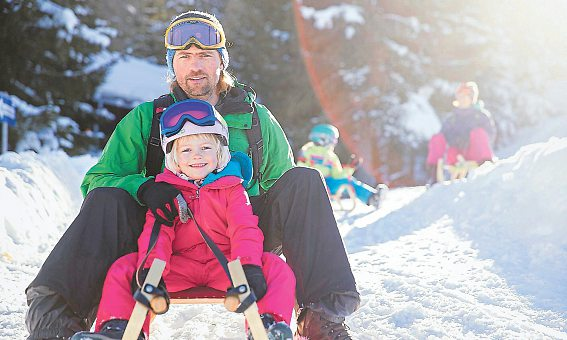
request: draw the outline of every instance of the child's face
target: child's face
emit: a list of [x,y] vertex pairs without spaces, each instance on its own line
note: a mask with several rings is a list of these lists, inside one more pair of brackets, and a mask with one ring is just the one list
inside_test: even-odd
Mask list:
[[469,93],[462,91],[460,92],[458,92],[455,97],[458,103],[458,107],[463,108],[467,108],[471,106],[473,104],[471,95]]
[[196,135],[189,138],[181,138],[175,141],[177,145],[175,149],[177,162],[181,172],[191,179],[194,180],[201,180],[218,167],[217,145],[210,140],[198,135]]

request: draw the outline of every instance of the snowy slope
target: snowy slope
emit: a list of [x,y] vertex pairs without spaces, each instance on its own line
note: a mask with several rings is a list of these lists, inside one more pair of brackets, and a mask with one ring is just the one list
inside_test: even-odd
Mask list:
[[[525,136],[540,136],[536,140],[525,137],[531,144],[519,149],[526,142],[522,140],[501,154],[498,164],[480,167],[474,176],[466,181],[449,185],[438,184],[427,190],[423,187],[393,189],[389,192],[382,208],[376,211],[361,205],[350,213],[336,212],[362,298],[361,309],[347,319],[356,339],[418,339],[433,338],[467,339],[490,338],[520,339],[567,339],[567,244],[567,178],[564,174],[567,158],[567,117],[559,117],[551,126],[538,128]],[[81,200],[78,188],[83,173],[95,160],[89,157],[70,158],[61,153],[37,155],[9,153],[0,157],[0,281],[3,292],[0,296],[0,339],[24,339],[27,333],[23,322],[26,309],[24,289],[38,271],[42,262],[79,209]],[[168,314],[157,317],[152,326],[152,339],[243,339],[243,317],[225,312],[222,306],[173,306]]]

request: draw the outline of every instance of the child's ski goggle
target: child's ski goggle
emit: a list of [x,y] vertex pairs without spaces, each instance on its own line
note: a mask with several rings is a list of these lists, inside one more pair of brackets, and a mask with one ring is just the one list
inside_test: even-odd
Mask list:
[[191,44],[195,44],[202,49],[216,49],[225,47],[226,41],[223,30],[212,22],[208,20],[200,18],[187,18],[175,22],[166,29],[165,36],[165,47],[168,49],[180,50],[184,49]]
[[165,110],[160,118],[160,122],[161,134],[166,137],[170,137],[178,133],[187,121],[199,126],[214,126],[217,119],[214,114],[213,107],[209,104],[200,100],[193,99],[183,100],[172,105]]

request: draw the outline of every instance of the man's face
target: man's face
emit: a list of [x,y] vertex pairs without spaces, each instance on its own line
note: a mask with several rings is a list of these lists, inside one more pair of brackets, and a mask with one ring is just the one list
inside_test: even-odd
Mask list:
[[173,60],[173,67],[178,84],[190,98],[199,99],[207,101],[214,106],[218,100],[217,85],[219,81],[222,69],[222,63],[219,53],[215,50],[207,50],[201,49],[192,44],[189,49],[176,51]]

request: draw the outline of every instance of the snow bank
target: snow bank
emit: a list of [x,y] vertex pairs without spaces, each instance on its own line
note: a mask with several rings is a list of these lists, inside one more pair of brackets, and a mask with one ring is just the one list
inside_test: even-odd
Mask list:
[[567,267],[565,263],[567,256],[567,177],[564,172],[567,161],[567,138],[552,138],[548,142],[529,145],[522,148],[512,157],[482,166],[466,181],[449,184],[437,184],[410,204],[389,214],[375,223],[352,230],[346,237],[347,248],[352,252],[363,250],[368,246],[396,240],[406,235],[419,232],[428,227],[440,223],[449,223],[454,231],[464,240],[470,241],[479,258],[492,260],[496,271],[522,294],[528,297],[540,308],[549,308],[559,311],[567,311]]
[[[84,156],[70,159],[64,152],[46,153],[41,155],[31,152],[20,153],[9,152],[0,156],[0,248],[2,255],[15,261],[29,264],[40,265],[47,253],[60,237],[62,233],[76,215],[82,201],[82,196],[79,189],[82,178],[86,171],[95,161],[91,156]],[[30,252],[29,249],[38,249],[40,252]]]

